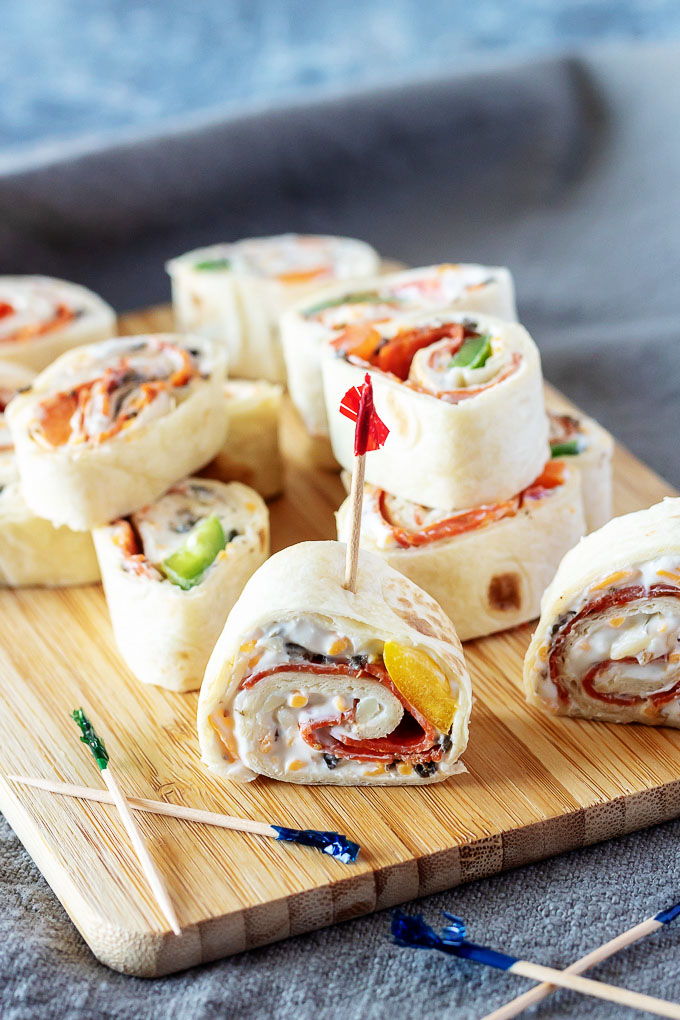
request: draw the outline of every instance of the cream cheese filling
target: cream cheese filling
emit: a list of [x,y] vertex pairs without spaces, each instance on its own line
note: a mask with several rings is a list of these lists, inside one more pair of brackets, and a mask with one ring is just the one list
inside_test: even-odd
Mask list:
[[[5,304],[12,308],[12,312],[0,317],[0,342],[23,330],[37,330],[52,323],[56,316],[59,304],[70,304],[57,287],[30,280],[17,280],[11,285],[0,283],[0,305]],[[72,319],[66,325],[71,326]]]
[[[578,699],[588,696],[581,686],[583,679],[601,663],[605,664],[591,678],[594,691],[606,695],[647,699],[672,687],[680,678],[680,564],[676,555],[664,555],[636,564],[595,581],[565,609],[563,616],[565,627],[570,617],[582,611],[587,605],[608,594],[631,587],[640,587],[647,592],[653,585],[678,586],[678,596],[660,595],[643,597],[586,618],[574,626],[566,641],[560,668],[561,680],[567,690]],[[558,634],[551,635],[549,627],[544,636],[545,653],[542,685],[548,700],[557,701],[557,692],[549,676],[548,661],[551,647]]]
[[438,393],[461,389],[473,388],[486,385],[504,370],[509,363],[509,357],[502,339],[496,336],[491,338],[491,354],[484,364],[478,368],[465,367],[452,365],[451,340],[446,338],[420,350],[414,356],[409,373],[409,381],[432,393]]

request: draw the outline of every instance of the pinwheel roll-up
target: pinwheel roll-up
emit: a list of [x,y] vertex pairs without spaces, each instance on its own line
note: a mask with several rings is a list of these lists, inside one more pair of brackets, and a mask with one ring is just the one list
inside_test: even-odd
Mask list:
[[226,483],[193,477],[174,485],[161,499],[130,515],[93,532],[116,643],[125,662],[140,681],[178,691],[194,690],[200,686],[208,659],[227,617],[250,575],[265,561],[269,551],[269,522],[267,508],[258,494],[238,482]]
[[[562,557],[585,532],[579,476],[560,461],[550,461],[532,485],[507,501],[453,512],[427,508],[391,495],[371,485],[365,485],[362,509],[361,546],[380,555],[386,562],[433,596],[455,625],[459,637],[463,641],[487,635],[534,619],[540,613],[540,600]],[[347,541],[352,518],[349,497],[337,511],[338,538]]]
[[366,371],[370,371],[377,413],[390,430],[389,441],[366,461],[366,481],[402,498],[434,507],[465,508],[512,498],[538,476],[550,455],[539,352],[524,327],[487,316],[455,311],[382,324],[364,324],[348,328],[327,346],[322,364],[333,451],[343,468],[351,469],[353,458],[354,424],[337,410],[348,388],[362,384]]
[[321,359],[323,346],[349,327],[361,323],[380,323],[415,314],[457,308],[486,313],[507,320],[517,320],[513,281],[508,269],[470,264],[439,264],[376,277],[351,284],[338,284],[301,301],[284,313],[281,320],[281,333],[290,393],[308,431],[315,436],[329,436],[328,421],[324,400]]
[[524,678],[527,700],[553,713],[611,721],[680,727],[680,499],[667,499],[649,509],[616,518],[584,539],[565,556],[543,598],[541,618],[525,658]]
[[39,276],[0,276],[0,359],[17,363],[39,372],[66,351],[74,347],[110,337],[116,333],[116,320],[114,310],[98,296],[84,287],[62,280]]
[[204,338],[159,334],[111,339],[69,351],[36,378],[31,389],[14,398],[7,410],[24,496],[32,511],[56,524],[65,524],[76,530],[88,530],[155,500],[170,484],[207,463],[223,445],[228,424],[224,407],[225,351]]
[[349,238],[314,235],[285,234],[279,236],[245,239],[231,244],[219,244],[188,253],[170,261],[166,266],[172,281],[174,315],[179,328],[221,341],[228,349],[230,374],[239,377],[285,383],[285,367],[281,348],[278,321],[282,312],[290,303],[335,280],[360,278],[378,273],[380,259],[374,249],[364,242]]
[[20,365],[10,362],[0,362],[0,585],[9,587],[42,586],[52,587],[93,583],[99,580],[99,570],[90,533],[75,532],[65,527],[54,527],[50,522],[36,516],[28,507],[21,492],[10,433],[4,419],[4,408],[17,391],[31,385],[35,373]]
[[294,783],[348,785],[398,785],[436,782],[464,769],[458,760],[467,743],[471,690],[460,643],[452,625],[435,601],[373,554],[360,552],[356,594],[343,588],[345,547],[335,542],[310,542],[290,547],[272,557],[249,581],[228,620],[208,665],[199,700],[198,725],[203,761],[226,778],[246,781],[259,774]]
[[283,486],[283,467],[279,444],[279,425],[283,391],[281,386],[261,380],[228,380],[225,386],[225,405],[228,421],[227,441],[217,455],[203,470],[201,474],[224,481],[240,481],[252,487],[267,500],[281,493]]
[[587,531],[593,531],[603,526],[612,516],[612,460],[614,443],[611,435],[595,421],[579,413],[563,413],[549,406],[548,411],[552,457],[566,459],[581,475],[581,485]]

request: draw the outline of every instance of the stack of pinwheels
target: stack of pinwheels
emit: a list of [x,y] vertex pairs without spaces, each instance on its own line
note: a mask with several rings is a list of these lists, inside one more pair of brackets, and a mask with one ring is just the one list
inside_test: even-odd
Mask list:
[[[352,465],[354,436],[351,423],[335,412],[344,392],[371,374],[377,412],[390,430],[390,442],[367,459],[361,542],[432,595],[451,617],[463,641],[523,623],[538,616],[541,596],[563,556],[586,531],[598,527],[611,516],[611,437],[594,422],[546,408],[540,354],[528,331],[516,321],[513,281],[506,268],[443,264],[364,280],[353,288],[339,285],[298,304],[283,315],[281,328],[291,394],[310,433],[330,439],[335,458],[348,471]],[[349,507],[346,501],[337,514],[339,539],[348,540]]]

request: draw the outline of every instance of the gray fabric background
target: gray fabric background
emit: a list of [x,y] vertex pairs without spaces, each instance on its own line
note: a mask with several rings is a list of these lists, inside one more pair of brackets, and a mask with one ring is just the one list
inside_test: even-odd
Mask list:
[[[516,273],[521,314],[543,351],[546,375],[676,485],[680,484],[678,457],[680,333],[679,49],[617,50],[490,68],[407,89],[393,89],[252,117],[194,120],[161,137],[138,137],[111,149],[94,150],[78,143],[57,157],[46,153],[31,165],[7,158],[0,165],[0,272],[45,271],[91,284],[122,308],[163,300],[169,295],[161,261],[201,241],[289,229],[327,230],[364,236],[386,253],[413,263],[455,258],[505,263]],[[1,1005],[3,1018],[107,1018],[318,1017],[337,1012],[350,1019],[394,1016],[477,1017],[525,985],[519,979],[389,945],[387,915],[376,915],[156,982],[142,982],[111,973],[95,962],[10,832],[2,829]],[[680,896],[680,824],[671,824],[433,898],[420,905],[432,921],[443,905],[467,917],[474,937],[540,961],[563,964]],[[671,928],[599,969],[599,976],[650,992],[680,999],[680,931]],[[619,1017],[628,1012],[561,993],[534,1014],[543,1017]]]

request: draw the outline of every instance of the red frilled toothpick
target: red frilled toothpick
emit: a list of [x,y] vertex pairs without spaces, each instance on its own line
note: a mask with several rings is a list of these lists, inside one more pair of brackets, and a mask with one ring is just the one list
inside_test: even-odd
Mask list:
[[358,561],[366,453],[380,448],[385,442],[390,431],[379,417],[374,406],[371,378],[367,372],[362,386],[353,387],[345,393],[339,408],[340,412],[351,420],[356,422],[354,448],[355,457],[351,485],[351,522],[346,554],[344,588],[355,593]]

